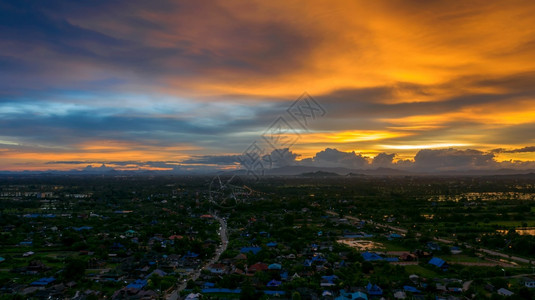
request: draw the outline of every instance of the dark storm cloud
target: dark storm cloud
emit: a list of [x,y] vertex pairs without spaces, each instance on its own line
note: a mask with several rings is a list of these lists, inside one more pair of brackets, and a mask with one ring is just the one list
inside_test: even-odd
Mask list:
[[[286,109],[305,89],[328,111],[325,117],[312,122],[300,140],[276,164],[348,165],[352,167],[401,166],[391,154],[381,154],[372,160],[356,152],[339,151],[358,149],[364,153],[409,149],[400,155],[405,158],[414,156],[417,146],[433,148],[443,145],[466,145],[475,149],[505,148],[509,152],[535,143],[533,94],[535,96],[533,2],[498,3],[483,1],[454,4],[449,1],[392,1],[388,2],[340,1],[333,2],[311,1],[306,5],[289,1],[150,1],[134,0],[58,1],[7,0],[0,2],[0,112],[0,163],[14,169],[30,160],[39,165],[39,153],[46,154],[42,161],[98,161],[120,148],[114,159],[128,161],[135,158],[158,161],[189,158],[190,162],[223,164],[235,161],[218,157],[238,155],[280,116],[287,118]],[[489,158],[487,152],[462,154],[444,150],[420,153],[414,167],[455,168],[491,166],[496,158]],[[309,159],[298,161],[299,146],[306,149]],[[103,140],[111,144],[96,151],[93,144]],[[176,149],[159,150],[175,144],[185,145]],[[413,164],[404,160],[404,167]]]
[[[188,80],[193,77],[203,80],[199,76],[214,76],[223,79],[238,76],[267,77],[286,72],[290,69],[304,63],[307,51],[313,48],[313,38],[277,22],[258,22],[251,19],[238,18],[225,7],[214,3],[209,5],[198,2],[178,3],[167,1],[156,4],[132,1],[97,2],[93,5],[50,2],[9,1],[3,4],[0,13],[0,35],[6,46],[0,53],[0,65],[4,66],[0,72],[3,87],[14,91],[31,86],[35,89],[54,87],[63,88],[73,84],[82,87],[96,77],[109,76],[128,81],[130,89],[137,83],[147,87],[149,83],[160,82],[153,87],[157,89],[176,79]],[[79,69],[92,69],[94,73],[80,74]],[[151,20],[147,16],[161,14],[161,19]],[[196,14],[197,18],[191,18],[191,14]]]
[[[189,159],[184,160],[180,163],[186,164],[190,164],[227,165],[238,165],[247,160],[243,153],[239,155],[213,155],[193,156]],[[266,168],[270,168],[281,167],[287,166],[296,165],[296,159],[299,155],[292,152],[288,147],[283,149],[279,149],[273,150],[268,154],[261,157],[261,162],[264,163]]]
[[395,154],[379,153],[378,155],[374,157],[372,161],[372,165],[375,167],[392,167],[393,163],[393,161],[396,155]]
[[360,154],[356,154],[355,152],[345,152],[330,148],[326,148],[326,149],[317,153],[316,154],[313,159],[315,165],[327,167],[339,167],[362,168],[368,165],[368,160]]
[[506,149],[501,148],[490,150],[494,153],[522,153],[535,152],[535,146],[526,146],[526,147],[515,149],[508,150]]
[[448,149],[425,149],[418,152],[414,158],[413,168],[418,170],[437,171],[462,170],[471,170],[496,168],[498,164],[494,159],[494,154],[490,153],[485,153],[481,151],[468,149],[464,150],[450,148]]
[[529,122],[530,123],[516,124],[508,126],[502,126],[495,128],[493,134],[489,134],[487,138],[489,142],[495,143],[499,143],[517,145],[522,145],[531,144],[535,143],[535,123]]
[[[417,115],[431,115],[458,111],[464,108],[482,105],[490,105],[501,102],[505,103],[521,96],[531,95],[532,91],[525,90],[532,87],[535,92],[535,78],[529,78],[529,74],[522,74],[520,77],[526,80],[521,89],[508,84],[517,77],[497,79],[493,82],[502,82],[504,86],[510,87],[512,91],[500,93],[466,93],[462,95],[444,96],[438,100],[420,101],[414,101],[409,98],[403,101],[397,101],[399,93],[409,94],[415,98],[431,94],[433,89],[453,89],[455,84],[451,83],[436,87],[403,83],[395,85],[370,88],[338,90],[325,95],[316,96],[318,100],[325,105],[327,110],[338,117],[350,117],[358,114],[368,118],[381,118],[402,117]],[[473,87],[488,87],[489,81],[474,82]]]

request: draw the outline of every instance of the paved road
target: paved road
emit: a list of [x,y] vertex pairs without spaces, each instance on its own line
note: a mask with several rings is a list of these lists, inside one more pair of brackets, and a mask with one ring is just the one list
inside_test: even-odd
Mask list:
[[[215,256],[204,264],[203,266],[188,277],[188,280],[193,280],[193,281],[197,280],[201,273],[201,271],[205,269],[212,264],[216,263],[219,259],[222,253],[227,249],[228,243],[227,225],[225,220],[217,216],[213,216],[220,224],[220,228],[219,233],[221,240],[221,244],[216,250]],[[180,292],[186,288],[188,282],[181,282],[177,289],[175,290],[166,297],[167,300],[176,300],[179,298]]]
[[523,258],[515,256],[511,256],[511,258],[509,255],[505,254],[495,251],[480,248],[478,251],[493,255],[502,257],[519,262],[528,264],[535,265],[535,261],[534,260],[530,260]]
[[[535,260],[530,260],[520,257],[514,256],[510,256],[506,254],[497,251],[481,248],[474,250],[481,252],[488,254],[505,258],[513,261],[535,265]],[[385,224],[378,223],[370,220],[362,220],[368,223],[374,225],[378,227],[385,228],[401,233],[407,233],[406,229]],[[444,243],[448,244],[452,244],[455,242],[452,240],[435,237],[434,240]],[[343,216],[347,219],[355,221],[360,222],[361,220],[355,217],[349,216]],[[325,212],[331,215],[338,215],[338,213],[331,211],[327,211]],[[473,248],[471,245],[465,244],[466,248]],[[421,233],[416,233],[417,237]]]

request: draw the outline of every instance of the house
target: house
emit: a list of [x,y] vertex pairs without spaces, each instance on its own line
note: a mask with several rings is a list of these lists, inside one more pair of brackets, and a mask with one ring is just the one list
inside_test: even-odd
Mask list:
[[347,262],[346,264],[345,260],[341,260],[340,262],[336,262],[334,263],[334,267],[338,269],[339,268],[345,267],[347,266]]
[[44,278],[38,279],[38,280],[31,283],[32,286],[46,286],[50,284],[56,280],[54,277],[46,277]]
[[159,269],[156,269],[148,275],[147,278],[149,278],[154,275],[156,276],[163,277],[167,275],[168,274],[164,271]]
[[30,251],[26,252],[21,256],[26,257],[27,257],[31,256],[35,254],[33,251]]
[[261,247],[244,247],[240,249],[240,253],[245,253],[243,254],[249,253],[253,253],[255,255],[259,253],[262,249]]
[[270,290],[265,290],[263,291],[265,295],[278,297],[283,296],[284,296],[286,292],[285,291],[281,291],[275,290],[276,291]]
[[367,292],[369,295],[376,296],[380,296],[383,294],[383,290],[378,286],[374,284],[373,285],[369,282],[366,287]]
[[[524,282],[524,286],[528,288],[535,288],[535,279],[526,277],[525,277],[521,280]],[[0,261],[1,263],[1,258]]]
[[208,269],[212,274],[226,274],[228,270],[227,266],[224,266],[226,265],[220,263],[216,263],[209,266]]
[[274,263],[268,266],[269,271],[270,270],[281,270],[282,268],[281,264],[275,263]]
[[421,291],[416,288],[412,286],[405,285],[404,287],[403,285],[403,289],[405,292],[416,293],[420,293]]
[[412,253],[419,258],[423,258],[432,256],[430,254],[430,253],[419,249],[415,249]]
[[153,300],[159,299],[159,294],[152,290],[142,290],[144,291],[139,291],[135,296],[140,298],[138,299],[142,299],[145,300],[145,299],[149,300]]
[[94,227],[88,226],[82,226],[80,227],[72,227],[72,229],[76,231],[90,230]]
[[270,242],[266,244],[268,248],[269,247],[276,247],[278,244],[275,242]]
[[433,265],[443,270],[446,270],[448,268],[448,264],[443,260],[437,257],[434,257],[427,263]]
[[484,287],[485,289],[486,290],[490,292],[492,292],[496,289],[495,288],[492,284],[488,283],[486,283]]
[[327,260],[322,254],[318,253],[314,255],[311,260],[313,261],[311,262],[322,263],[327,262]]
[[428,242],[427,244],[427,248],[433,251],[440,251],[441,249],[441,247],[437,244],[433,242]]
[[368,251],[361,253],[361,255],[365,261],[379,261],[384,260],[382,259],[384,258],[377,254],[372,252],[366,252]]
[[410,253],[405,252],[401,254],[399,258],[403,261],[413,261],[417,260],[418,257],[415,255],[411,253]]
[[351,293],[352,292],[346,292],[344,289],[340,290],[340,295],[334,299],[337,300],[368,300],[368,298],[366,294],[362,292],[359,292],[359,291]]
[[191,293],[186,296],[185,300],[196,300],[201,298],[199,297],[203,296],[199,293]]
[[192,252],[188,251],[183,257],[183,258],[187,258],[194,259],[198,257],[199,255],[199,254]]
[[324,298],[331,299],[333,295],[333,293],[331,291],[325,290],[322,293],[322,297]]
[[508,297],[513,295],[514,293],[511,291],[504,288],[501,288],[497,290],[497,292],[499,295]]
[[462,288],[458,287],[448,287],[448,290],[449,292],[460,293],[462,292]]
[[280,281],[278,281],[274,279],[272,280],[271,281],[267,283],[267,287],[278,287],[283,283]]
[[405,292],[401,290],[397,290],[399,291],[395,291],[393,295],[395,299],[406,299],[407,297]]
[[403,236],[397,233],[392,233],[387,236],[388,240],[399,239],[403,237]]
[[26,270],[31,272],[34,273],[45,271],[49,270],[50,268],[48,267],[42,262],[38,260],[33,260],[28,263],[28,267],[26,267]]
[[442,292],[446,292],[447,290],[447,288],[445,284],[441,283],[436,283],[436,290]]
[[339,277],[335,275],[331,275],[329,276],[322,276],[321,282],[320,285],[322,287],[331,287],[336,285],[335,282],[338,278]]
[[259,262],[259,263],[254,264],[248,268],[248,272],[250,273],[254,273],[259,271],[263,271],[267,270],[269,266],[267,264]]
[[453,247],[450,247],[450,250],[451,254],[458,254],[462,253],[462,251],[459,247],[455,246],[451,246]]
[[148,283],[148,281],[147,280],[137,279],[126,286],[127,289],[133,289],[140,290],[145,287]]

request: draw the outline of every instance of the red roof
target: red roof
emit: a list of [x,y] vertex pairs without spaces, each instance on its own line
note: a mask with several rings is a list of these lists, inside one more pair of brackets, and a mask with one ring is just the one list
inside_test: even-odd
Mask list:
[[209,214],[204,214],[206,215],[201,215],[200,218],[213,218],[213,216]]
[[170,240],[178,239],[182,239],[184,237],[180,235],[172,235],[170,236],[169,237]]
[[268,269],[268,265],[260,262],[249,267],[248,270],[250,272],[263,271]]

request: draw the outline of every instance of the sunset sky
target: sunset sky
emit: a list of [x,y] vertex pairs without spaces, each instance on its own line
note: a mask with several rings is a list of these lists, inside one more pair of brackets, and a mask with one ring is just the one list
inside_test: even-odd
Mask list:
[[[297,137],[286,153],[288,164],[363,168],[386,167],[425,170],[535,168],[535,1],[170,1],[34,1],[0,1],[0,170],[64,170],[106,166],[117,169],[198,170],[239,168],[239,156],[255,141],[262,143],[266,155],[274,150],[262,142],[262,137],[280,117]],[[306,91],[325,112],[303,126],[287,110]]]

